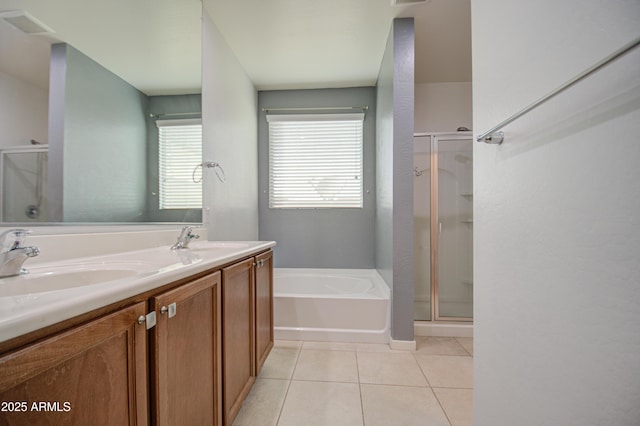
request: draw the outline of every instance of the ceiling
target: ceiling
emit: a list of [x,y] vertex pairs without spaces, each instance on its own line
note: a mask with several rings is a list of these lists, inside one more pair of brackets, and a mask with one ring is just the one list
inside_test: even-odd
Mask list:
[[[416,32],[416,83],[429,83],[471,81],[471,49],[470,0],[428,0],[420,4],[404,6],[391,6],[390,0],[242,0],[169,0],[59,0],[55,1],[29,0],[0,0],[0,11],[16,9],[26,10],[55,31],[54,37],[24,36],[4,22],[0,22],[0,70],[48,85],[48,69],[42,70],[48,59],[34,60],[23,53],[37,44],[44,51],[52,41],[66,41],[148,95],[198,92],[200,87],[201,74],[200,55],[201,49],[200,20],[202,3],[258,90],[368,86],[375,85],[392,20],[396,17],[414,17]],[[22,47],[10,48],[8,42],[22,36]],[[13,59],[5,59],[10,52]]]
[[391,6],[390,0],[324,0],[320,1],[302,0],[249,0],[239,1],[203,0],[204,6],[256,86],[259,90],[303,88],[365,86],[375,85],[393,17],[414,17],[416,32],[416,83],[471,81],[471,33],[470,0],[432,0],[410,6]]

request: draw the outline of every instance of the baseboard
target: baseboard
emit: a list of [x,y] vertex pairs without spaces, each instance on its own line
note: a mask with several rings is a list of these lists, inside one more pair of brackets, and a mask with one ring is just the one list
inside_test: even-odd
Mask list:
[[391,339],[389,345],[392,350],[412,351],[416,351],[417,346],[415,340],[410,341],[400,340],[395,340]]
[[438,323],[422,322],[416,321],[414,324],[414,336],[455,337],[473,337],[473,324]]

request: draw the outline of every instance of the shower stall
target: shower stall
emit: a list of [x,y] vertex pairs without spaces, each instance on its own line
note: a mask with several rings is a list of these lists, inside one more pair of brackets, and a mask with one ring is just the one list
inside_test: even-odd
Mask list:
[[4,148],[0,148],[0,222],[12,222],[16,223],[47,222],[47,201],[44,195],[47,184],[47,169],[48,145],[33,145],[27,146]]
[[473,265],[472,240],[473,232],[472,137],[470,132],[414,134],[414,286],[414,319],[421,321],[473,321]]

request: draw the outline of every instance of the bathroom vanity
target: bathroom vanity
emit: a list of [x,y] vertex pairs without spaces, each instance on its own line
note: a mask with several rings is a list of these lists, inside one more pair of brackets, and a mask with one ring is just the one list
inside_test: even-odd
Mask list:
[[[90,424],[169,425],[182,424],[231,425],[273,345],[272,282],[272,242],[193,243],[189,249],[173,251],[163,247],[68,261],[34,267],[30,276],[0,279],[0,424]],[[75,271],[90,271],[86,275],[89,284],[64,285],[76,279]],[[137,264],[139,274],[103,274],[99,271],[135,269]],[[21,293],[18,284],[26,284],[36,290]],[[46,282],[49,277],[54,289],[41,289]],[[96,277],[118,277],[123,276],[103,281]]]

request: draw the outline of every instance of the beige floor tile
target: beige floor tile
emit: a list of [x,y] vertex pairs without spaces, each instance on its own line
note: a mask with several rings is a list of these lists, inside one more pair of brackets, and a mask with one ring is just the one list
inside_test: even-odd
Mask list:
[[458,337],[456,339],[465,349],[472,357],[473,355],[473,338],[467,337],[468,338]]
[[318,350],[346,351],[355,351],[356,347],[355,343],[330,342],[305,341],[303,345],[303,349]]
[[274,343],[274,348],[282,348],[299,349],[302,347],[303,343],[302,341],[284,340],[275,340]]
[[473,421],[473,390],[469,389],[434,388],[433,388],[435,394],[443,408],[452,425],[453,426],[472,426]]
[[381,384],[413,386],[429,386],[412,353],[357,352],[358,367],[360,383]]
[[366,426],[387,426],[391,425],[418,426],[428,425],[433,426],[449,426],[449,422],[431,389],[424,387],[414,387],[361,384],[361,389],[364,419]]
[[417,349],[415,353],[429,355],[462,355],[464,356],[469,355],[463,346],[453,337],[416,337]]
[[293,380],[287,394],[278,425],[283,426],[359,426],[363,425],[359,386],[354,383],[318,382],[308,381],[297,381]]
[[420,367],[424,372],[431,387],[473,388],[473,357],[467,356],[421,355],[417,354],[414,356]]
[[259,376],[260,378],[283,379],[291,379],[300,350],[296,348],[278,347],[274,347],[263,365]]
[[289,380],[269,379],[257,379],[243,404],[241,409],[233,423],[234,426],[267,426],[276,425],[283,405],[289,384]]
[[355,352],[351,351],[303,350],[300,353],[293,377],[294,380],[334,381],[337,382],[358,382],[358,372]]

